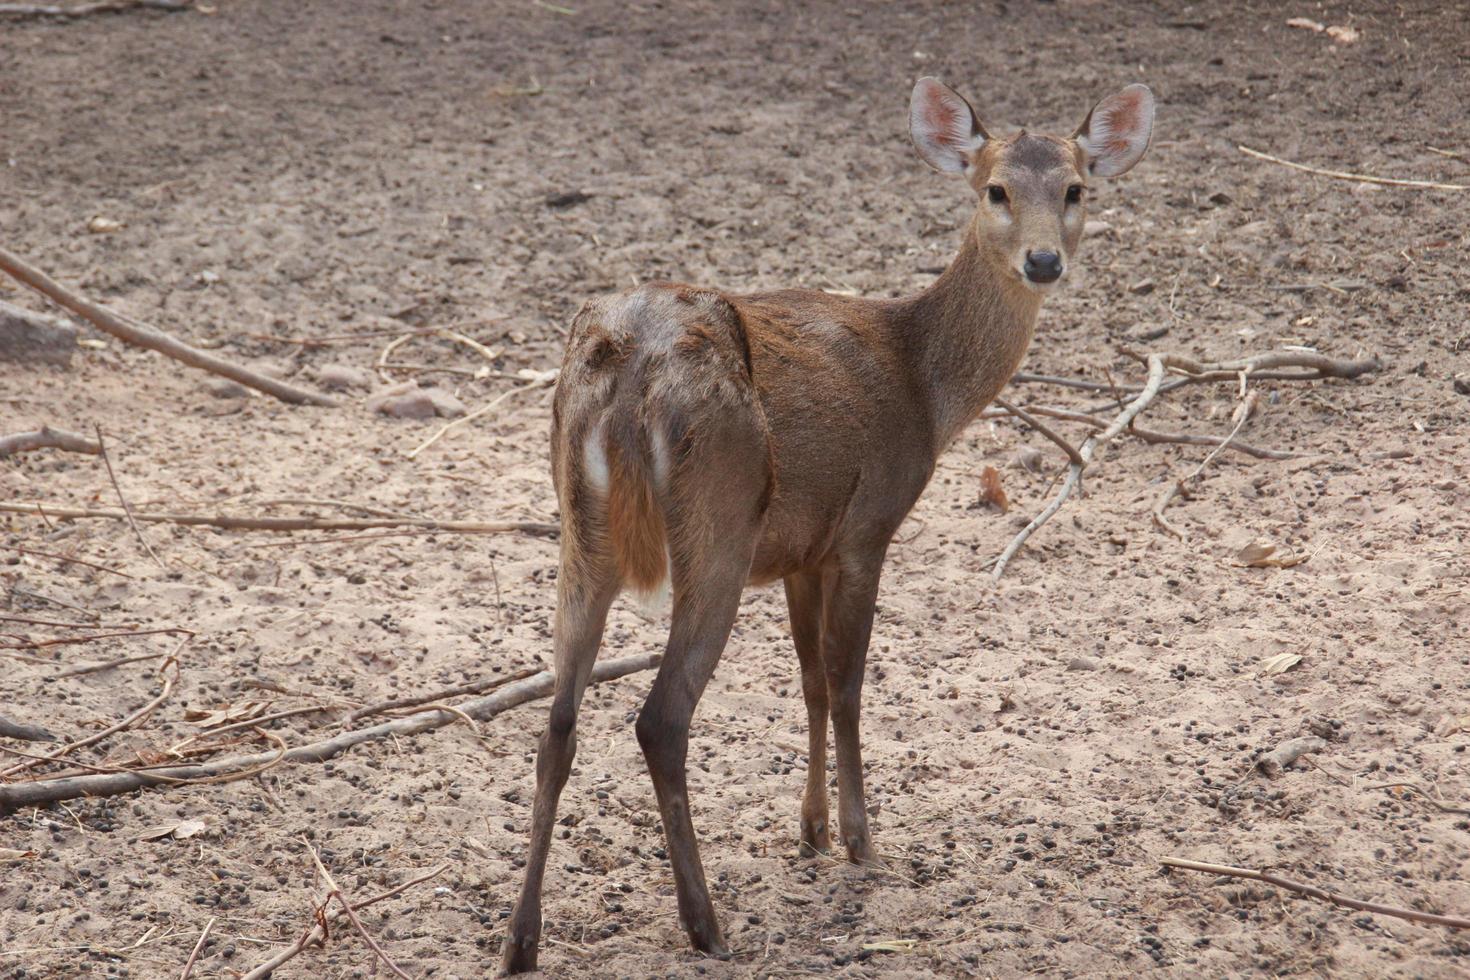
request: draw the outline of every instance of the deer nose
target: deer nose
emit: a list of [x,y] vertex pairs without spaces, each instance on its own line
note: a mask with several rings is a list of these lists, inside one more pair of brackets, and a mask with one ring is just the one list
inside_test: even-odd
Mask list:
[[1051,251],[1027,251],[1024,266],[1024,274],[1031,281],[1037,283],[1053,283],[1061,277],[1063,269],[1061,258],[1058,253]]

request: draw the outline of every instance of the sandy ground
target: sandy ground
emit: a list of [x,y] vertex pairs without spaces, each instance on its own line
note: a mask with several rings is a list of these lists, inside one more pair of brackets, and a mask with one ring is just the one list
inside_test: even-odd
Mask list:
[[[1321,180],[1240,155],[1237,144],[1345,170],[1470,182],[1465,150],[1470,32],[1435,4],[1161,6],[1088,2],[882,5],[558,2],[215,3],[213,12],[0,22],[0,228],[6,245],[116,309],[308,384],[326,364],[369,368],[393,334],[448,325],[494,349],[494,365],[462,343],[412,338],[393,355],[475,407],[516,383],[498,375],[556,366],[567,318],[586,296],[656,276],[748,289],[797,284],[883,296],[923,288],[955,247],[969,192],[927,171],[907,146],[904,109],[913,77],[932,72],[967,93],[992,123],[1071,129],[1095,97],[1143,79],[1161,100],[1155,148],[1134,174],[1097,192],[1083,272],[1045,311],[1028,371],[1138,380],[1124,345],[1224,358],[1296,343],[1340,357],[1381,355],[1386,371],[1353,383],[1261,383],[1268,411],[1246,430],[1251,442],[1313,454],[1287,463],[1225,456],[1169,515],[1189,534],[1182,544],[1150,527],[1152,501],[1205,450],[1121,440],[1103,454],[1086,488],[993,585],[990,561],[1048,495],[1061,454],[1018,424],[979,422],[953,447],[889,556],[866,689],[865,746],[876,842],[893,875],[795,856],[805,719],[779,591],[752,592],[695,724],[690,777],[705,863],[736,958],[704,962],[686,951],[652,797],[631,728],[649,674],[593,690],[551,860],[543,965],[552,976],[1297,975],[1455,977],[1470,969],[1466,935],[1337,909],[1261,886],[1159,870],[1164,855],[1273,868],[1345,894],[1418,909],[1470,913],[1470,822],[1390,783],[1413,782],[1449,806],[1470,807],[1470,605],[1466,601],[1470,442],[1465,288],[1466,196]],[[36,855],[0,867],[0,977],[176,976],[204,925],[216,921],[195,976],[236,977],[307,926],[314,893],[309,838],[349,892],[367,896],[445,861],[452,869],[364,916],[380,942],[412,976],[481,977],[493,969],[524,846],[542,702],[483,725],[363,746],[327,765],[276,768],[259,779],[23,810],[0,818],[0,847]],[[244,702],[347,708],[546,662],[556,546],[535,536],[294,534],[147,527],[160,569],[122,523],[0,518],[0,615],[194,629],[174,693],[147,722],[77,755],[90,766],[136,762],[201,731],[186,713]],[[337,516],[283,499],[330,499],[443,518],[553,520],[545,392],[527,392],[407,460],[438,423],[375,416],[355,390],[337,410],[215,397],[202,375],[109,339],[80,351],[71,370],[0,365],[0,429],[104,426],[120,485],[139,508]],[[159,692],[157,661],[59,679],[62,667],[172,649],[173,638],[149,635],[4,654],[2,713],[74,738],[118,721]],[[95,458],[42,452],[0,462],[0,498],[109,506],[115,494]],[[1223,435],[1235,398],[1225,384],[1166,396],[1147,415],[1155,427]],[[357,936],[338,931],[277,977],[385,976]],[[1331,735],[1327,749],[1273,781],[1252,771],[1257,754],[1308,730]],[[603,655],[658,650],[664,632],[618,603]],[[1238,568],[1232,556],[1258,537],[1311,557],[1291,569]],[[333,730],[336,712],[270,723],[293,744]],[[1297,13],[1360,30],[1351,46],[1284,23]],[[980,506],[978,474],[998,466],[1013,510]],[[1075,406],[1086,396],[1027,385],[1012,397]],[[314,348],[261,338],[388,333]],[[206,823],[192,838],[138,839],[180,819]],[[129,577],[19,553],[21,547],[84,558]],[[10,621],[3,631],[43,640],[70,631]],[[1014,464],[1027,445],[1045,454],[1040,474]],[[1301,663],[1273,676],[1262,663],[1285,652]],[[87,234],[94,215],[125,225],[113,234]],[[863,950],[887,940],[913,940],[908,953]],[[239,732],[237,752],[271,744]],[[40,303],[3,283],[0,299]]]

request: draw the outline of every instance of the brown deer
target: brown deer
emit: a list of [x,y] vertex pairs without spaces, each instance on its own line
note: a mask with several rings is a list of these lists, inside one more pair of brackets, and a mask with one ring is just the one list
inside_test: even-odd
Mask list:
[[554,639],[555,687],[548,728],[540,742],[527,871],[502,952],[505,973],[535,970],[541,926],[541,890],[558,800],[573,762],[577,716],[613,599],[621,589],[673,592],[667,650],[635,727],[660,807],[682,920],[695,949],[722,957],[727,951],[705,882],[690,814],[685,765],[691,717],[728,640],[744,587],[783,580],[809,724],[809,760],[799,828],[803,852],[830,849],[826,765],[828,715],[835,733],[841,838],[852,862],[878,863],[867,826],[859,732],[860,696],[879,579],[889,542],[930,479],[938,456],[1007,383],[1028,348],[1042,297],[1062,276],[1082,237],[1088,178],[1124,174],[1142,157],[1150,142],[1155,103],[1147,87],[1134,84],[1097,104],[1070,138],[1040,135],[990,136],[966,100],[933,78],[922,78],[911,93],[910,130],[919,155],[938,171],[963,174],[980,197],[957,257],[927,290],[901,299],[861,299],[802,289],[738,295],[684,285],[654,282],[585,305],[573,322],[554,404],[551,459],[563,527]]

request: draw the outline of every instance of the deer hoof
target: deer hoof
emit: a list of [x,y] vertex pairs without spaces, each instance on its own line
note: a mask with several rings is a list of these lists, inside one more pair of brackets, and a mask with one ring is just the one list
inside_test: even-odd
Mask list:
[[534,937],[518,937],[514,934],[509,934],[504,942],[502,957],[501,977],[534,972],[538,969],[537,962],[539,941]]

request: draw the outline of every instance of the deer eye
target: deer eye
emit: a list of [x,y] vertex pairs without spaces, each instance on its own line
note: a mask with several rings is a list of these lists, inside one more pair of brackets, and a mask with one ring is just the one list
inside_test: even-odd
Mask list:
[[1075,204],[1080,203],[1083,197],[1084,189],[1082,185],[1075,184],[1068,187],[1066,192],[1065,199],[1068,204]]
[[987,193],[989,201],[995,204],[1004,204],[1007,200],[1007,194],[1004,188],[999,185],[992,184],[987,186]]

